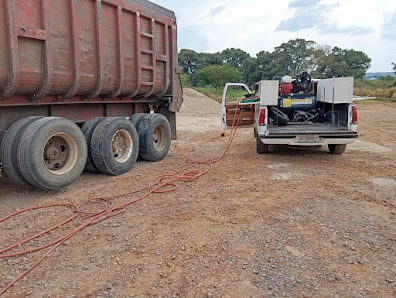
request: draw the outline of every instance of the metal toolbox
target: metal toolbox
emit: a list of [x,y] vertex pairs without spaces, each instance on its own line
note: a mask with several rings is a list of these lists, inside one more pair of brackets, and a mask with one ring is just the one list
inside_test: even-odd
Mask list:
[[322,102],[334,104],[349,103],[353,103],[353,99],[354,77],[344,77],[342,78],[334,78],[322,80],[318,82],[317,101]]
[[258,94],[260,98],[260,105],[263,106],[278,106],[279,92],[279,81],[275,80],[263,80],[258,83]]

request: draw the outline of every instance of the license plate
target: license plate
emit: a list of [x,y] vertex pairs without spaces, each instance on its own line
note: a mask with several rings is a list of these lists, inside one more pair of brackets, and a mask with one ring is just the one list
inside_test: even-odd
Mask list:
[[296,141],[298,143],[320,143],[321,141],[322,140],[318,137],[320,136],[297,136]]

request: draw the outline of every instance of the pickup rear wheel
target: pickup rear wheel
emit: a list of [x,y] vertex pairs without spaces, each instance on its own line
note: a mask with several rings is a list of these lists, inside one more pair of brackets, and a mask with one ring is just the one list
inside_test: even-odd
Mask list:
[[97,169],[104,174],[115,175],[115,176],[124,174],[130,171],[136,162],[139,151],[139,138],[136,129],[128,119],[122,118],[108,118],[98,124],[93,133],[91,143],[91,151],[92,159]]
[[340,144],[334,145],[336,144],[330,144],[332,145],[328,145],[329,150],[331,154],[341,155],[342,154],[346,151],[347,145],[345,144]]
[[259,135],[257,133],[256,138],[256,150],[258,154],[268,154],[269,152],[269,145],[267,144],[263,144],[261,140],[260,139]]
[[161,114],[149,114],[142,119],[139,125],[138,129],[140,144],[140,157],[144,160],[152,162],[157,162],[162,160],[165,158],[169,151],[171,143],[171,128],[169,123],[166,117]]
[[23,177],[32,185],[38,188],[45,189],[61,189],[71,184],[80,176],[84,169],[87,158],[87,145],[83,134],[78,126],[74,123],[66,119],[53,117],[48,117],[37,120],[27,128],[22,136],[18,149],[18,164],[21,170]]
[[0,150],[0,159],[3,165],[3,169],[7,176],[13,181],[20,184],[26,185],[30,185],[28,181],[23,176],[19,167],[17,158],[18,156],[17,150],[21,139],[21,136],[30,125],[42,117],[36,116],[21,119],[17,121],[9,127],[6,133],[3,138]]

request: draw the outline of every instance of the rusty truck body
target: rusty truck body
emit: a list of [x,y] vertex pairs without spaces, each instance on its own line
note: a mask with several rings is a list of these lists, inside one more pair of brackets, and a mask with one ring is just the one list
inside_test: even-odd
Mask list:
[[[81,160],[87,159],[88,170],[117,175],[125,173],[135,162],[138,154],[151,161],[161,160],[169,149],[170,138],[176,138],[176,113],[180,109],[183,99],[178,67],[177,26],[175,15],[172,11],[145,0],[0,0],[0,127],[1,163],[5,174],[15,181],[41,188],[52,189],[65,187],[77,179],[83,169]],[[86,138],[86,144],[80,144],[81,134]]]

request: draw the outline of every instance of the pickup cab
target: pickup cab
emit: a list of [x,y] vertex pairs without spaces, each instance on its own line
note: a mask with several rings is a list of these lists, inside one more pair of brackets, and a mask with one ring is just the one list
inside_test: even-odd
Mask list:
[[[261,81],[256,84],[256,94],[252,92],[246,84],[238,83],[227,83],[224,89],[222,101],[222,129],[229,129],[233,127],[253,127],[256,140],[257,154],[269,154],[271,145],[308,146],[327,146],[331,154],[341,154],[345,152],[347,145],[352,143],[358,138],[357,127],[357,111],[353,101],[353,78],[335,78],[318,81],[309,81],[307,86],[300,92],[298,86],[300,79],[293,81],[289,78]],[[244,100],[229,102],[227,98],[227,90],[234,87],[245,89],[247,93]]]

